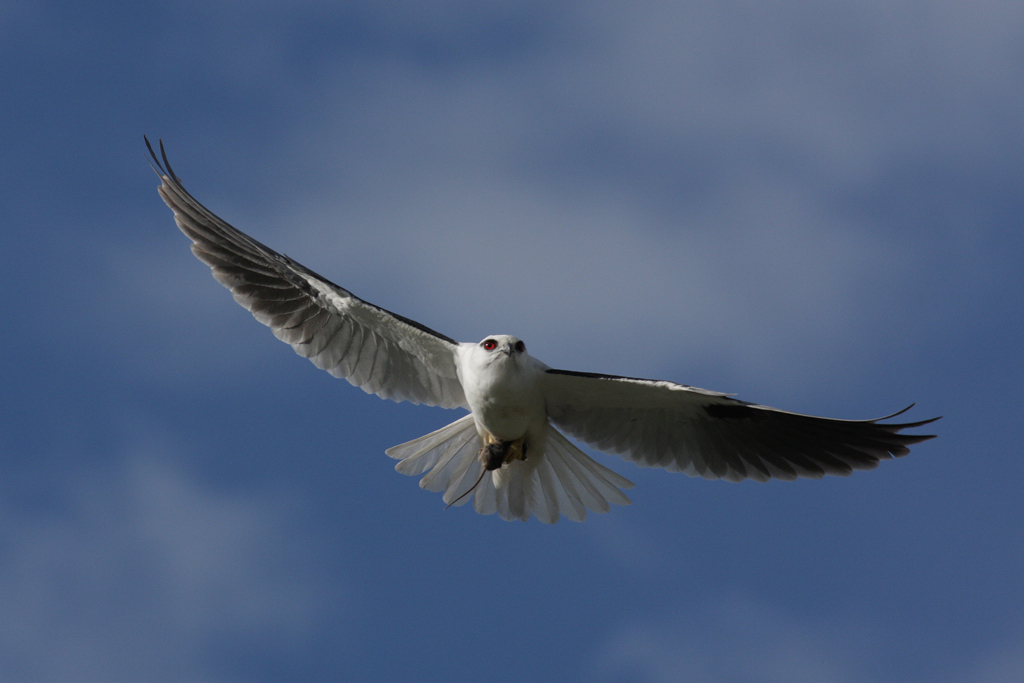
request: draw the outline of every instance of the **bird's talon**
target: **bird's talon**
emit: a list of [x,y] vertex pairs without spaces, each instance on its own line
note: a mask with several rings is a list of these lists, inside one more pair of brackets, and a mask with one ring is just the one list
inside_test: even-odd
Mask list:
[[485,470],[490,471],[496,470],[507,464],[517,460],[526,460],[526,449],[525,438],[512,441],[490,441],[479,450],[478,460],[485,466]]

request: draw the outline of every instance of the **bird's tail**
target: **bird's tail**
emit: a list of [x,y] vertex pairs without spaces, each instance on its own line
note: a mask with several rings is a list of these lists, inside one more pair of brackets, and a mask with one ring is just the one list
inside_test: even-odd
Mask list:
[[[633,488],[633,483],[590,458],[549,425],[542,448],[532,447],[525,460],[515,460],[483,477],[472,496],[475,510],[481,514],[497,513],[505,520],[527,520],[532,515],[545,523],[556,523],[561,514],[573,521],[584,521],[588,509],[595,512],[608,512],[611,503],[627,505],[632,502],[620,489]],[[426,473],[420,481],[421,488],[443,493],[444,503],[462,505],[471,498],[467,494],[480,477],[483,466],[477,457],[482,443],[471,414],[434,432],[387,450],[387,455],[398,460],[396,471],[412,476]]]

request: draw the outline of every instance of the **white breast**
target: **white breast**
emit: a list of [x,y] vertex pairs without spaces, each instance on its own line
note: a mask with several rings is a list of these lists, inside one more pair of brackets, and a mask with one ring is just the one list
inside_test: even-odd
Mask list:
[[538,380],[542,371],[536,362],[526,354],[508,355],[501,353],[490,353],[473,344],[463,344],[458,355],[458,373],[463,389],[479,429],[500,440],[516,440],[526,435],[528,431],[542,430],[548,422]]

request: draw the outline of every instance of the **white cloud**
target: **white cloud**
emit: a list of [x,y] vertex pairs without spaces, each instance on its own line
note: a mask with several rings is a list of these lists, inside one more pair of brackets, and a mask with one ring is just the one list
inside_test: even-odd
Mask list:
[[84,682],[217,680],[209,657],[217,643],[275,642],[284,647],[307,635],[338,596],[326,586],[304,556],[303,541],[280,496],[254,493],[229,493],[204,485],[158,457],[142,455],[126,459],[122,468],[61,482],[58,494],[48,497],[52,504],[28,508],[5,504],[0,529],[4,551],[0,559],[0,607],[4,615],[0,628],[0,678],[12,681],[76,680]]
[[[885,322],[866,317],[878,313],[859,304],[866,292],[879,295],[899,287],[901,262],[914,261],[897,245],[888,245],[852,220],[835,215],[797,184],[750,177],[734,184],[736,199],[722,198],[683,220],[676,231],[648,215],[635,197],[599,193],[598,188],[568,193],[547,190],[516,175],[459,167],[437,176],[416,178],[402,184],[399,199],[377,202],[389,192],[383,185],[368,192],[368,200],[326,198],[282,211],[281,225],[302,226],[302,234],[288,234],[290,254],[302,260],[316,259],[319,271],[369,299],[467,341],[501,330],[524,337],[552,365],[585,359],[596,370],[623,373],[661,372],[686,357],[718,362],[735,357],[746,358],[746,370],[771,373],[781,357],[826,365],[836,353],[853,353],[865,339],[848,333]],[[374,293],[357,285],[365,282],[378,287]]]
[[634,623],[623,627],[602,647],[597,663],[597,680],[628,680],[649,683],[735,683],[741,681],[764,683],[838,683],[862,680],[855,662],[873,657],[872,651],[859,651],[871,642],[851,632],[842,633],[832,624],[801,623],[749,600],[732,598],[705,609],[697,609],[683,620]]
[[[505,2],[469,11],[455,2],[424,14],[399,3],[345,10],[390,35],[386,50],[361,55],[357,68],[350,53],[326,58],[299,84],[279,74],[282,91],[297,99],[290,125],[263,149],[252,201],[263,207],[228,219],[372,301],[466,340],[502,329],[528,338],[549,364],[582,358],[591,369],[632,375],[677,370],[681,358],[698,358],[769,379],[791,375],[790,367],[824,371],[838,358],[883,354],[895,320],[908,309],[899,296],[920,286],[921,247],[914,232],[887,234],[847,198],[888,179],[896,166],[975,156],[1015,124],[1000,113],[1014,98],[1016,34],[1024,12],[997,2],[968,10],[958,3],[839,4],[730,2],[714,4],[655,3],[639,8],[599,2],[558,12],[534,47],[506,60],[467,59],[439,67],[395,46],[427,36],[456,47],[466,34],[516,15]],[[175,299],[179,313],[208,297],[227,296],[193,270],[175,270],[154,298]],[[179,168],[226,164],[179,144],[172,153]],[[212,364],[240,372],[251,363],[229,360],[242,344],[233,344]],[[600,149],[604,135],[621,144],[628,164]],[[254,173],[243,155],[232,151],[238,174]],[[202,201],[224,190],[189,184]],[[900,335],[931,334],[926,324],[900,329]],[[965,258],[948,243],[939,259]],[[621,362],[650,340],[641,360]],[[950,99],[949,93],[979,92],[978,98]]]
[[870,623],[850,615],[798,616],[752,598],[736,596],[702,599],[686,607],[685,617],[634,619],[619,626],[598,648],[595,663],[595,680],[679,683],[837,683],[893,680],[892,661],[918,658],[925,651],[926,662],[917,662],[915,669],[920,679],[940,682],[1005,683],[1021,680],[1024,669],[1024,648],[1019,640],[1009,640],[982,653],[970,652],[971,642],[958,640],[955,646],[941,650],[925,648],[920,641],[912,641],[910,653],[899,653],[908,644],[897,635],[887,634],[884,623]]
[[1024,679],[1024,639],[1019,639],[1014,643],[993,649],[984,656],[974,668],[972,672],[960,679],[972,683],[1017,683]]
[[1021,100],[1019,91],[1005,87],[1021,72],[1017,46],[1024,23],[1024,12],[1017,3],[906,2],[821,3],[801,1],[769,4],[738,0],[718,3],[648,3],[642,11],[617,3],[595,4],[594,41],[606,49],[598,68],[580,64],[578,71],[590,78],[564,81],[585,86],[569,95],[584,105],[617,112],[622,121],[651,127],[670,137],[697,128],[717,141],[775,138],[798,154],[811,154],[832,171],[852,163],[877,167],[898,154],[922,151],[941,141],[943,149],[963,151],[962,145],[988,137],[979,124],[998,121],[1008,105]]

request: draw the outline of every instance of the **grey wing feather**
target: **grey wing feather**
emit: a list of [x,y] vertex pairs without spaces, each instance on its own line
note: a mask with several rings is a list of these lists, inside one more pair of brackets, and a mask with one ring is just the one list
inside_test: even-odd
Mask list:
[[418,323],[361,300],[352,293],[246,235],[212,213],[187,192],[171,168],[161,143],[162,164],[146,139],[161,184],[158,192],[173,212],[179,229],[193,242],[192,250],[197,258],[210,266],[215,279],[231,291],[236,301],[251,312],[258,321],[270,327],[275,335],[317,366],[365,390],[387,399],[447,407],[466,407],[466,400],[454,366],[457,342]]
[[792,413],[732,399],[728,395],[669,382],[552,370],[544,374],[544,391],[549,418],[558,428],[599,450],[615,453],[644,467],[657,467],[712,479],[765,481],[771,478],[791,480],[800,477],[818,478],[827,474],[842,475],[876,467],[880,460],[907,455],[909,446],[934,437],[899,433],[903,430],[923,426],[939,418],[906,423],[880,423],[909,409],[875,420],[839,420]]

